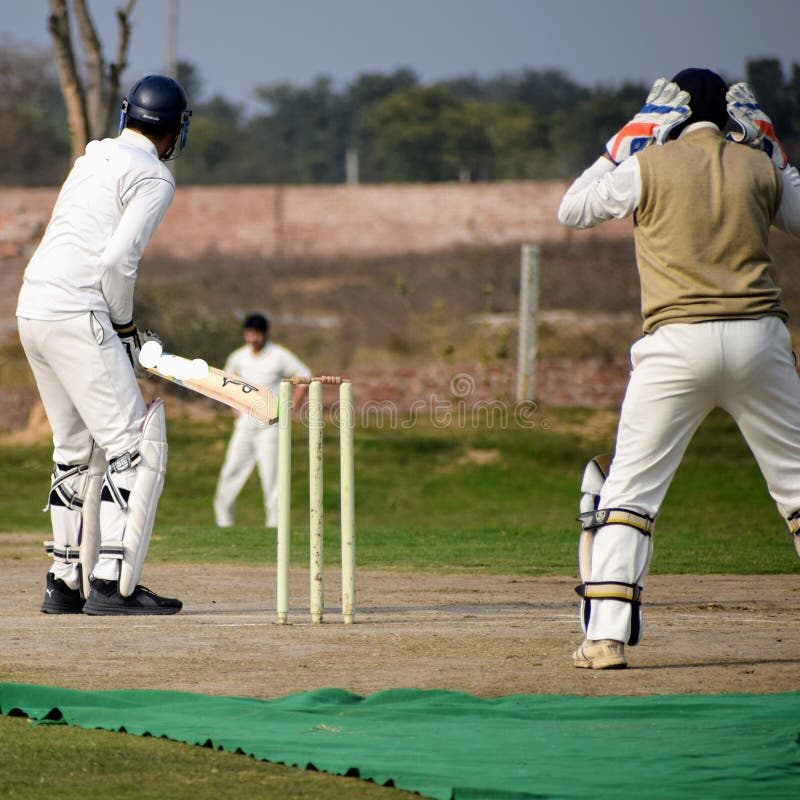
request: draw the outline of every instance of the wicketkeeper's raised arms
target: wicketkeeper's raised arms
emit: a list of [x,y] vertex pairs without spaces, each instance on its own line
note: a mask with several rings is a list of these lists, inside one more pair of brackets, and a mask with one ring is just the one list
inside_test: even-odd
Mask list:
[[666,141],[671,130],[690,117],[691,112],[688,103],[690,98],[688,93],[666,78],[659,78],[654,82],[644,105],[634,117],[607,142],[606,155],[615,164],[619,164],[635,153],[653,144],[661,145]]
[[728,114],[740,129],[728,135],[729,140],[746,144],[757,149],[762,149],[769,155],[777,169],[784,170],[788,162],[785,151],[776,134],[772,122],[758,103],[749,84],[743,81],[730,86],[726,95]]

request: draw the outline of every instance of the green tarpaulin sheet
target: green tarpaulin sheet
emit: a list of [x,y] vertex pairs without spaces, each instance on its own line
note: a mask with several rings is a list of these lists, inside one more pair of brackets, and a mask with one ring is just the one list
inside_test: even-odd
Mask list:
[[443,800],[473,798],[671,798],[789,798],[800,799],[800,692],[772,695],[656,696],[642,697],[510,696],[492,700],[450,691],[390,690],[363,697],[336,689],[324,689],[269,701],[157,691],[86,692],[22,684],[0,683],[0,711],[5,714],[22,713],[33,719],[152,736],[248,754],[258,759],[361,777]]

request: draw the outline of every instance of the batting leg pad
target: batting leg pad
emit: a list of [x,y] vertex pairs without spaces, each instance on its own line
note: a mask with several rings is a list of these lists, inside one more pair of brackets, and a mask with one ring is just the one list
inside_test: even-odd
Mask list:
[[48,501],[43,510],[46,511],[60,507],[79,511],[82,507],[86,481],[85,481],[88,465],[65,465],[54,463],[53,467],[50,491],[48,497]]
[[63,580],[70,588],[76,589],[80,581],[79,570],[79,559],[84,499],[86,494],[88,464],[68,465],[54,463],[48,501],[43,510],[50,512],[53,540],[44,542],[45,550],[53,559],[53,566],[51,570],[56,578]]
[[[129,597],[136,589],[150,541],[157,507],[163,487],[167,461],[166,421],[163,402],[158,398],[149,407],[143,423],[138,454],[125,454],[121,457],[125,463],[121,463],[119,458],[110,463],[104,479],[104,492],[107,486],[114,503],[124,508],[126,517],[122,542],[103,540],[99,556],[109,558],[120,558],[119,593]],[[136,468],[136,477],[129,494],[117,489],[116,473]]]
[[101,538],[100,529],[100,514],[101,492],[104,474],[107,468],[104,451],[96,443],[93,447],[88,467],[86,492],[83,505],[80,550],[81,591],[84,599],[88,598],[90,588],[89,580],[98,559]]
[[[579,564],[581,584],[576,587],[576,592],[581,598],[581,622],[584,633],[586,633],[591,615],[592,600],[613,599],[629,603],[631,607],[631,617],[630,634],[626,644],[635,645],[640,641],[643,629],[641,599],[644,583],[648,574],[652,555],[652,534],[654,526],[654,519],[646,515],[620,508],[614,509],[598,509],[582,513],[579,517],[583,527],[579,543]],[[639,572],[633,583],[617,581],[591,581],[592,552],[598,531],[607,525],[624,525],[634,529],[645,538],[645,552]]]

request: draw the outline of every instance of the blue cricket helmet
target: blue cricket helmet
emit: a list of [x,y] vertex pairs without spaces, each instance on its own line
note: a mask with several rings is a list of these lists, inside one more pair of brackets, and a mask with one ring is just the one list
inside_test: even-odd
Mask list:
[[185,146],[188,137],[189,119],[192,113],[188,106],[188,97],[179,82],[170,77],[162,75],[149,75],[136,82],[122,102],[119,127],[120,133],[127,125],[129,120],[140,122],[153,131],[167,133],[176,129],[176,141],[162,159],[167,161],[173,154],[177,143],[179,154]]

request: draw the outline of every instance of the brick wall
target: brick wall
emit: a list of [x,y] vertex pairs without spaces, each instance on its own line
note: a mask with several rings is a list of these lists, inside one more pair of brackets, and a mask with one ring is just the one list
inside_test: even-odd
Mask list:
[[[180,187],[166,217],[147,252],[190,258],[212,251],[225,256],[366,256],[424,252],[464,245],[554,241],[568,239],[573,233],[559,225],[554,215],[566,185],[562,181],[461,184],[395,184],[391,185]],[[0,257],[25,255],[42,233],[57,195],[57,189],[0,188]],[[582,236],[624,237],[631,235],[630,223],[615,221]]]

